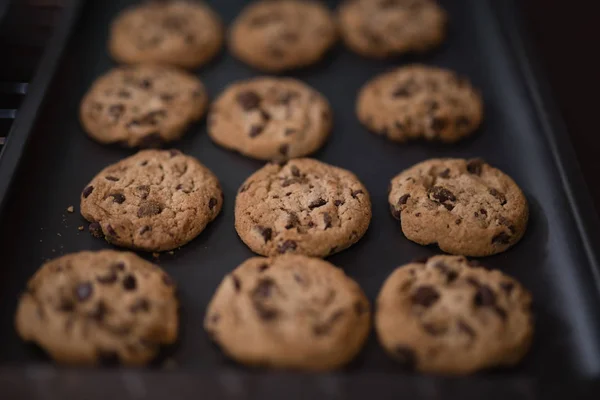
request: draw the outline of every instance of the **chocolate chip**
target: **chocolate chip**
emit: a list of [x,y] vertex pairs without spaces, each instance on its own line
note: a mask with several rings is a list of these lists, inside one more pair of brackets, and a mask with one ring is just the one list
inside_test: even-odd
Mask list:
[[431,286],[425,285],[417,288],[411,298],[413,304],[423,306],[428,308],[437,302],[440,296],[436,289]]
[[491,243],[494,244],[499,244],[506,245],[510,244],[511,240],[511,236],[504,232],[502,232],[497,235],[493,237]]
[[144,312],[148,312],[150,308],[150,304],[148,300],[144,298],[138,298],[133,304],[130,308],[130,312],[135,313],[142,311]]
[[135,290],[137,286],[137,282],[135,277],[132,275],[128,275],[124,278],[123,282],[123,286],[125,290]]
[[325,230],[332,227],[332,218],[330,214],[326,212],[323,215],[324,224],[325,224],[324,230]]
[[484,216],[487,216],[487,212],[486,210],[482,208],[482,209],[479,210],[479,213]]
[[282,144],[279,148],[279,153],[285,156],[287,156],[289,151],[289,144]]
[[284,132],[284,136],[288,136],[293,135],[296,131],[295,129],[291,128],[287,128]]
[[456,201],[456,198],[452,192],[440,186],[434,186],[428,190],[428,194],[430,199],[435,201],[443,205],[447,210],[451,211],[454,207],[452,203]]
[[454,281],[458,277],[458,273],[455,271],[442,261],[438,261],[434,266],[436,268],[447,277],[447,282],[450,283]]
[[63,299],[62,299],[61,303],[59,306],[59,310],[63,312],[70,312],[74,311],[75,307],[75,305],[71,300]]
[[278,251],[281,255],[282,254],[296,250],[297,246],[297,242],[290,240],[286,240],[286,241],[279,245],[278,247]]
[[313,333],[317,336],[321,336],[326,334],[330,332],[332,328],[338,320],[344,316],[344,310],[338,310],[332,314],[330,318],[325,322],[321,324],[315,325],[313,328]]
[[327,201],[322,198],[318,198],[318,199],[312,201],[308,206],[309,209],[312,210],[315,208],[321,207],[327,204]]
[[443,334],[447,332],[447,327],[443,326],[438,326],[434,324],[430,324],[426,323],[422,325],[422,326],[426,333],[427,333],[433,336],[437,336]]
[[457,324],[459,331],[466,334],[472,338],[476,338],[476,334],[473,328],[465,322],[463,320],[459,320]]
[[394,350],[394,357],[400,364],[403,369],[411,371],[415,369],[417,361],[415,352],[410,348],[406,346],[402,345],[398,345]]
[[146,199],[150,193],[150,189],[151,189],[149,185],[140,185],[135,189],[139,192],[139,196],[143,199]]
[[456,225],[460,225],[462,223],[462,219],[461,218],[457,218],[455,221],[455,222]]
[[299,168],[297,166],[293,165],[290,168],[293,176],[298,177],[300,177],[301,174]]
[[439,173],[439,177],[446,178],[448,178],[450,175],[450,169],[446,168],[448,169],[446,169]]
[[410,91],[412,85],[406,83],[394,88],[396,89],[392,92],[392,96],[397,98],[400,97],[407,97],[411,96],[412,92],[411,89]]
[[257,137],[259,135],[263,132],[264,128],[264,126],[260,125],[252,125],[248,134],[251,138]]
[[346,203],[342,200],[338,200],[340,199],[334,201],[334,205],[338,207]]
[[118,235],[112,226],[110,224],[106,226],[106,228],[108,235],[114,237],[118,237]]
[[143,79],[139,82],[139,86],[143,89],[150,89],[152,86],[152,81],[148,79]]
[[507,312],[502,308],[498,306],[494,306],[494,310],[498,315],[501,319],[506,320],[507,316]]
[[98,222],[92,222],[89,226],[89,232],[95,237],[100,238],[104,237],[104,235],[101,226]]
[[260,105],[261,99],[257,93],[253,91],[247,90],[242,92],[237,95],[236,99],[238,103],[245,111],[249,111],[255,109]]
[[491,188],[489,191],[490,194],[500,201],[501,205],[505,205],[507,202],[505,195],[494,188]]
[[140,229],[139,234],[142,235],[146,233],[151,231],[152,229],[152,227],[147,225],[145,226],[144,226]]
[[114,270],[105,275],[97,277],[97,281],[102,284],[111,284],[116,282],[117,280],[117,274]]
[[278,97],[278,103],[284,105],[289,105],[289,104],[293,98],[298,97],[299,97],[299,93],[295,92],[288,91],[283,93]]
[[466,278],[466,282],[475,287],[478,288],[482,285],[481,284],[475,277],[470,276]]
[[124,105],[120,104],[115,104],[117,105],[111,105],[108,110],[109,114],[115,119],[119,119],[120,117],[123,113],[125,109]]
[[475,175],[481,175],[483,166],[485,163],[482,159],[476,158],[478,159],[472,159],[468,161],[466,167],[468,172]]
[[439,117],[435,117],[433,118],[432,118],[430,126],[433,131],[435,132],[439,132],[443,130],[446,127],[448,122],[447,119]]
[[480,285],[474,297],[474,303],[476,306],[485,307],[494,306],[496,301],[496,296],[493,290],[489,286],[485,285]]
[[514,226],[511,221],[507,218],[503,216],[499,216],[501,217],[498,217],[498,221],[500,224],[509,228],[510,232],[514,234],[516,230]]
[[233,274],[231,276],[235,291],[238,292],[241,290],[241,282],[237,276]]
[[119,204],[121,204],[125,202],[126,198],[123,194],[119,193],[115,193],[108,195],[113,198],[113,202]]
[[164,93],[160,95],[161,100],[163,100],[165,102],[169,102],[173,100],[174,96],[175,95]]
[[505,291],[507,295],[510,295],[513,290],[515,286],[513,282],[501,282],[500,285],[501,288]]
[[142,203],[138,209],[137,213],[137,217],[140,218],[149,217],[160,214],[162,212],[163,208],[161,204],[157,202],[153,201],[147,201]]
[[118,366],[120,363],[120,357],[116,351],[102,350],[97,350],[96,355],[97,360],[100,365],[105,366]]
[[288,219],[285,229],[291,229],[297,226],[298,223],[300,222],[298,217],[296,213],[292,212],[291,211],[288,215]]
[[119,271],[124,271],[125,269],[125,263],[123,262],[118,262],[114,264],[113,264],[112,268]]
[[128,91],[124,90],[120,90],[117,94],[117,96],[121,98],[128,99],[131,97],[131,93]]
[[256,230],[261,234],[264,239],[265,242],[271,240],[272,236],[272,230],[271,228],[267,228],[260,226],[256,226]]
[[208,206],[210,210],[214,210],[213,209],[217,204],[217,199],[213,197],[211,197],[209,201]]
[[105,179],[111,181],[116,182],[114,181],[119,181],[119,178],[112,176],[106,176]]
[[93,310],[88,314],[89,317],[101,323],[108,312],[108,310],[105,304],[101,299],[95,306]]
[[268,121],[272,118],[270,114],[264,110],[261,109],[260,113],[263,120]]
[[182,154],[181,151],[180,151],[176,149],[170,149],[169,152],[170,157],[172,158],[178,156]]
[[93,287],[91,283],[89,282],[85,282],[77,285],[75,289],[75,294],[78,301],[83,302],[89,299],[92,295],[93,291]]
[[94,188],[94,187],[90,185],[85,188],[84,189],[82,193],[82,194],[84,198],[88,198],[91,193],[93,192]]
[[265,300],[271,297],[275,287],[275,282],[270,278],[264,278],[259,281],[257,285],[252,292],[251,296],[253,303],[254,307],[258,314],[261,319],[268,321],[275,319],[278,315],[278,311],[275,308],[267,307],[264,303]]
[[390,210],[392,215],[395,219],[400,221],[401,219],[401,211],[396,209],[395,206],[391,205],[390,206]]
[[267,264],[263,264],[258,267],[259,272],[263,272],[269,268],[269,265]]
[[308,227],[309,227],[311,228],[315,226],[314,222],[313,221],[309,221],[308,225],[307,223]]
[[360,194],[364,194],[364,191],[362,190],[351,191],[351,196],[355,199],[357,199],[357,196]]
[[400,205],[404,205],[406,204],[408,200],[411,196],[410,194],[403,194],[399,199],[397,204]]
[[358,316],[361,316],[368,311],[368,307],[361,301],[356,301],[353,306],[355,314]]

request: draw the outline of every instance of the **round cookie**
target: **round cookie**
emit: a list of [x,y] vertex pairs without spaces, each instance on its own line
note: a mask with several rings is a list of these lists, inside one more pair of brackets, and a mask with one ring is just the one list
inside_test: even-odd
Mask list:
[[172,250],[189,242],[202,232],[205,228],[220,212],[223,202],[223,197],[220,185],[214,174],[197,160],[176,150],[144,150],[103,169],[84,189],[81,195],[81,215],[91,223],[89,227],[91,233],[100,237],[104,236],[110,243],[120,246],[152,252]]
[[83,252],[66,255],[44,264],[28,282],[27,289],[20,298],[15,320],[16,329],[23,340],[37,343],[55,360],[61,363],[81,365],[108,364],[145,365],[157,356],[161,345],[173,344],[177,339],[179,318],[174,284],[170,277],[158,267],[142,259],[133,253],[105,250],[97,252]]
[[117,143],[130,147],[154,147],[179,139],[191,123],[201,118],[206,110],[208,100],[203,84],[195,77],[185,72],[169,67],[146,65],[118,67],[97,79],[83,99],[80,108],[80,119],[87,134],[98,142],[106,144]]
[[338,9],[338,18],[342,37],[346,45],[353,51],[366,57],[381,58],[399,55],[410,52],[424,52],[440,45],[443,41],[446,35],[447,15],[435,0],[345,0]]
[[223,279],[208,307],[205,319],[205,329],[229,356],[241,363],[249,365],[301,370],[331,370],[347,364],[358,354],[366,340],[370,329],[370,311],[369,302],[359,286],[340,269],[322,260],[299,255],[286,255],[274,258],[255,257],[247,260]]
[[330,105],[324,97],[314,89],[295,79],[262,77],[231,84],[213,104],[208,119],[208,132],[212,139],[222,146],[239,152],[249,157],[266,160],[302,157],[314,152],[324,144],[332,128],[332,113]]
[[508,176],[479,159],[466,160],[462,159],[431,159],[420,163],[404,171],[391,180],[389,199],[392,215],[401,221],[402,230],[407,238],[422,245],[437,244],[442,251],[453,254],[479,257],[503,252],[518,242],[525,232],[529,216],[527,200],[517,184]]
[[244,62],[263,71],[278,72],[311,65],[319,61],[337,40],[337,32],[334,19],[327,8],[315,1],[309,0],[284,0],[276,1],[265,0],[255,2],[246,7],[234,22],[231,28],[229,38],[229,47],[234,55]]
[[161,64],[172,65],[190,69],[198,67],[213,59],[222,46],[224,38],[222,24],[219,17],[204,2],[187,0],[172,0],[168,1],[150,1],[128,8],[119,15],[112,24],[108,47],[112,57],[120,63],[131,64]]
[[515,365],[526,355],[531,343],[534,329],[531,311],[531,295],[517,281],[497,271],[477,267],[461,256],[436,256],[424,262],[415,262],[396,269],[385,282],[378,297],[375,318],[375,326],[380,342],[388,354],[399,362],[406,368],[428,373],[460,375],[494,367]]
[[244,182],[237,195],[235,209],[235,226],[239,236],[250,249],[258,254],[270,256],[286,253],[295,253],[319,257],[324,257],[342,251],[358,241],[367,230],[371,219],[371,202],[367,190],[353,173],[312,159],[294,159],[283,165],[274,163],[268,164],[253,174]]
[[438,68],[421,65],[413,65],[393,70],[375,77],[364,85],[357,98],[356,111],[359,119],[370,131],[401,143],[410,139],[423,138],[430,141],[455,142],[472,134],[481,124],[483,117],[483,109],[482,100],[477,90],[464,78],[457,76],[454,72]]

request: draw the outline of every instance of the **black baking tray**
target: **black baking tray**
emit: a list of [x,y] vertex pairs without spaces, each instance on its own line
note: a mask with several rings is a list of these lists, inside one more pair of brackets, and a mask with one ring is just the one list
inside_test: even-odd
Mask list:
[[[252,254],[236,235],[233,218],[234,197],[243,180],[263,164],[217,147],[208,138],[204,121],[196,125],[174,146],[198,158],[218,175],[226,197],[222,213],[199,237],[173,254],[162,254],[157,262],[179,282],[182,306],[181,340],[170,354],[172,369],[158,365],[143,369],[77,369],[57,367],[37,349],[20,341],[12,324],[18,296],[28,279],[44,261],[70,252],[108,248],[109,244],[77,229],[87,225],[78,213],[79,195],[86,183],[102,168],[134,152],[126,149],[99,145],[84,135],[77,118],[79,102],[92,81],[114,65],[105,52],[109,22],[118,12],[134,1],[71,1],[65,8],[64,20],[45,57],[0,158],[0,399],[129,398],[339,398],[415,398],[517,399],[600,398],[597,380],[600,376],[600,270],[598,263],[599,223],[584,184],[565,130],[536,67],[519,22],[518,1],[474,0],[441,1],[451,17],[448,41],[438,50],[426,55],[407,56],[387,61],[363,59],[339,45],[318,65],[290,74],[319,89],[330,101],[334,111],[334,131],[328,143],[314,157],[355,172],[367,186],[373,200],[373,220],[367,235],[354,247],[328,259],[358,281],[372,301],[391,270],[415,257],[437,254],[437,248],[419,246],[404,238],[387,205],[387,184],[395,174],[419,161],[434,157],[482,157],[512,176],[523,189],[532,208],[529,227],[522,241],[510,251],[482,260],[487,266],[497,268],[521,280],[533,292],[536,329],[532,350],[519,367],[461,378],[432,377],[403,372],[378,346],[374,333],[358,359],[341,371],[321,375],[246,369],[226,359],[203,331],[202,322],[208,302],[222,277]],[[353,107],[358,89],[373,75],[414,61],[451,68],[467,76],[481,89],[485,103],[485,122],[479,134],[452,146],[419,142],[397,145],[367,132],[357,121]],[[213,99],[231,82],[261,74],[222,52],[213,62],[197,71]],[[215,0],[210,2],[228,24],[247,1]],[[74,204],[75,214],[65,211]],[[326,1],[333,9],[338,1]]]

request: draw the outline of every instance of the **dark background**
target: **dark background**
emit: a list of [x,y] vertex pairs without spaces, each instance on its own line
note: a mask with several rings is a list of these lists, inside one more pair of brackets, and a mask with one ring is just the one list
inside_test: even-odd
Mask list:
[[521,0],[524,19],[543,71],[549,81],[554,98],[565,121],[583,173],[597,209],[600,210],[600,185],[598,185],[598,175],[600,171],[600,112],[597,108],[600,104],[600,60],[598,49],[600,45],[600,23],[597,18],[599,6],[597,0]]

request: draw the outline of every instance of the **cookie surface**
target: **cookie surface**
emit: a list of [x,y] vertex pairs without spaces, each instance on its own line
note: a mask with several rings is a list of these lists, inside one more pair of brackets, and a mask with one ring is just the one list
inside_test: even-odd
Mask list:
[[447,17],[445,11],[439,6],[435,0],[347,0],[338,8],[338,17],[342,37],[346,45],[355,52],[364,56],[376,58],[382,58],[399,55],[410,52],[424,52],[440,45],[446,36]]
[[208,119],[208,131],[213,140],[224,147],[237,151],[247,156],[264,160],[282,159],[300,157],[313,153],[323,145],[332,128],[332,112],[327,100],[318,92],[298,80],[287,78],[274,78],[262,77],[236,83],[229,86],[213,104]]
[[510,177],[479,159],[466,160],[462,159],[432,159],[420,163],[404,171],[392,179],[390,188],[389,199],[392,215],[401,221],[402,230],[407,238],[422,245],[437,244],[442,251],[453,254],[472,256],[487,256],[505,251],[520,240],[526,229],[529,214],[527,200],[518,186]]
[[412,263],[396,269],[385,282],[378,297],[375,318],[375,326],[380,342],[388,353],[406,368],[429,373],[454,374],[467,374],[491,367],[510,366],[519,362],[529,349],[534,330],[531,311],[531,295],[517,281],[497,271],[476,267],[462,256],[435,256],[423,263]]
[[148,363],[158,354],[160,346],[174,343],[177,339],[179,318],[174,284],[170,277],[158,267],[142,259],[133,253],[105,250],[97,252],[81,252],[60,257],[43,265],[29,281],[19,303],[15,321],[17,330],[22,339],[36,343],[55,360],[62,363],[91,365],[121,363],[125,365],[142,365]]
[[329,370],[345,365],[355,357],[362,347],[370,330],[370,311],[369,303],[359,286],[340,269],[323,260],[297,255],[286,255],[274,258],[257,257],[249,259],[224,278],[208,307],[205,319],[205,329],[229,356],[243,364],[289,369],[314,370]]
[[460,77],[451,71],[422,65],[413,65],[396,69],[378,76],[366,83],[358,95],[356,110],[359,120],[371,131],[395,141],[401,142],[411,139],[423,138],[432,141],[455,142],[472,134],[481,124],[483,117],[483,107],[480,95],[466,79]]
[[220,212],[223,202],[223,197],[219,182],[213,173],[194,158],[183,154],[176,150],[144,150],[103,169],[84,189],[81,195],[81,215],[90,222],[89,231],[96,236],[105,237],[110,243],[120,246],[153,252],[170,250],[183,245],[195,238]]
[[210,61],[218,52],[222,46],[224,38],[222,23],[217,15],[204,2],[187,0],[171,0],[169,1],[149,1],[125,10],[114,20],[111,29],[111,36],[109,40],[109,50],[113,58],[121,63],[130,64],[161,64],[178,66],[184,68],[196,68]]
[[271,72],[279,72],[310,65],[319,61],[337,40],[337,32],[334,19],[327,8],[315,1],[286,0],[274,1],[265,0],[255,2],[246,7],[234,22],[231,28],[229,38],[229,47],[234,55],[244,62],[258,69]]
[[286,253],[295,253],[323,257],[342,251],[358,241],[365,233],[369,225],[371,217],[371,204],[369,195],[366,189],[356,176],[350,172],[312,159],[294,159],[283,165],[273,163],[266,165],[248,178],[238,192],[235,209],[235,225],[239,236],[251,250],[262,255],[274,255]]

